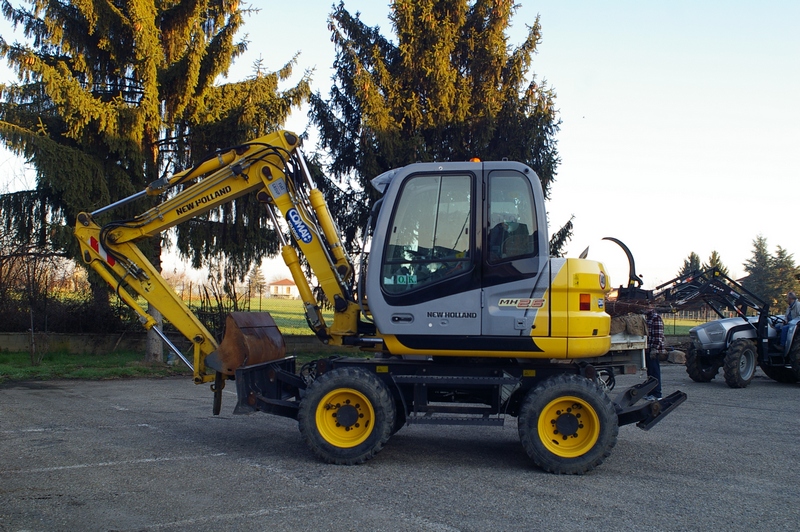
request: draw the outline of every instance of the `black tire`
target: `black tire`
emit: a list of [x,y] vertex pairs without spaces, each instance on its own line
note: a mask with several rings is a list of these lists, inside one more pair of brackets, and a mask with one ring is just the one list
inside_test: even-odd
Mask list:
[[755,343],[747,339],[737,339],[732,342],[727,350],[724,359],[724,372],[725,380],[729,387],[734,388],[744,388],[748,386],[754,376],[757,363],[757,355]]
[[611,400],[597,383],[576,375],[564,374],[551,377],[526,394],[521,407],[518,422],[520,440],[527,453],[537,466],[546,471],[558,474],[583,474],[600,465],[610,454],[617,441],[618,429],[618,420]]
[[213,385],[210,387],[213,392],[213,399],[212,414],[216,416],[220,414],[221,410],[222,398],[222,391],[224,387],[224,374],[220,372],[215,372],[215,380]]
[[792,344],[789,350],[789,359],[794,376],[798,379],[795,382],[800,379],[800,334],[795,334],[793,339]]
[[793,368],[774,366],[770,366],[760,363],[759,366],[766,376],[777,382],[782,383],[789,384],[798,382],[798,377],[793,369]]
[[370,459],[381,450],[391,436],[395,421],[395,405],[387,386],[371,372],[358,368],[345,367],[336,369],[319,376],[308,388],[298,410],[298,423],[301,434],[312,452],[327,463],[346,465],[360,464]]
[[701,383],[709,382],[715,378],[722,366],[722,362],[719,357],[705,357],[697,355],[696,348],[692,345],[686,354],[686,369],[687,373],[693,381]]

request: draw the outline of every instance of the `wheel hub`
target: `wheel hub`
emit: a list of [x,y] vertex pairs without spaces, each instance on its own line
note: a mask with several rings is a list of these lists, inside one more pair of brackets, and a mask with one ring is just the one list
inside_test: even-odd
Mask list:
[[560,434],[565,439],[570,436],[577,436],[578,429],[583,428],[583,425],[579,422],[580,414],[574,414],[571,412],[561,413],[560,416],[557,411],[558,418],[554,421],[555,429],[554,434]]
[[539,416],[538,426],[540,441],[548,451],[562,458],[575,458],[589,452],[598,440],[600,432],[600,419],[590,404],[585,399],[574,396],[561,396],[549,402],[543,409]]
[[342,448],[352,448],[366,440],[372,432],[375,416],[375,412],[368,399],[360,391],[350,388],[338,388],[326,394],[318,405],[316,413],[316,425],[322,438],[331,445]]
[[345,404],[338,408],[334,414],[333,414],[336,419],[338,424],[348,429],[358,421],[359,417],[358,407],[361,405],[353,406],[349,404]]

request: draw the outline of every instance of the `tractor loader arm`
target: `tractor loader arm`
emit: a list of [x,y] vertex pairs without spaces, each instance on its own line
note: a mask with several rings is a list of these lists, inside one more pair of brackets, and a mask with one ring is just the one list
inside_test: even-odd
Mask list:
[[[232,315],[227,322],[226,339],[231,328],[236,329],[236,338],[219,344],[146,258],[136,243],[250,193],[265,206],[277,227],[278,216],[285,220],[292,233],[292,244],[279,232],[282,246],[281,253],[299,290],[310,326],[323,341],[340,345],[346,337],[356,335],[359,309],[349,286],[353,273],[352,263],[345,253],[339,235],[321,192],[314,187],[300,147],[300,138],[289,131],[279,131],[219,152],[197,166],[150,184],[145,190],[91,213],[82,212],[78,215],[74,233],[79,242],[83,261],[97,272],[138,315],[145,328],[154,329],[193,370],[195,383],[219,381],[219,374],[232,375],[241,363],[251,364],[284,357],[283,340],[265,329],[274,328],[274,322],[268,317],[255,324],[257,318]],[[186,187],[168,199],[132,219],[98,225],[95,218],[117,207],[148,195],[158,195],[178,185]],[[156,321],[139,303],[139,296],[151,304],[193,344],[193,361],[189,362],[166,338],[156,325]],[[327,299],[335,308],[333,325],[327,326],[300,264],[298,250],[305,256]]]

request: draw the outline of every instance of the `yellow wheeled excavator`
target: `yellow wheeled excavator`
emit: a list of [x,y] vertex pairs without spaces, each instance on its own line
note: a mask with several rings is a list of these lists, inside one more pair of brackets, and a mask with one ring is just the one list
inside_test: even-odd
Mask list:
[[[279,131],[237,146],[217,151],[199,165],[153,183],[143,191],[94,212],[78,214],[75,232],[85,261],[137,312],[145,328],[155,330],[193,371],[195,383],[212,383],[215,415],[220,412],[222,386],[233,379],[238,394],[234,413],[265,412],[297,419],[302,436],[314,454],[329,463],[356,464],[371,459],[404,424],[502,425],[508,416],[517,417],[520,440],[532,460],[547,472],[581,474],[602,463],[616,443],[619,426],[632,423],[648,430],[687,398],[681,391],[658,401],[640,401],[657,384],[652,378],[611,397],[597,374],[629,369],[631,361],[610,355],[610,318],[604,307],[610,283],[602,264],[593,260],[550,257],[544,199],[539,179],[528,166],[511,161],[418,163],[388,171],[371,182],[381,194],[372,211],[357,274],[323,196],[313,183],[296,134]],[[365,351],[368,356],[323,358],[297,369],[294,357],[286,357],[283,337],[267,313],[233,313],[227,317],[225,336],[219,344],[139,250],[137,243],[246,194],[263,204],[281,235],[281,254],[298,288],[310,328],[323,343]],[[165,196],[165,200],[135,218],[98,225],[95,220],[118,207],[145,196]],[[143,297],[192,343],[193,355],[184,355],[166,336],[139,302]],[[333,312],[332,323],[327,323],[299,261],[302,253]],[[180,185],[181,191],[168,195],[164,192]]]

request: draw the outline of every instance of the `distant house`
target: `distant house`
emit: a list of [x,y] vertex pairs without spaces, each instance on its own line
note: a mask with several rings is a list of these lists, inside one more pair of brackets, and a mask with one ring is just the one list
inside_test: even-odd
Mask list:
[[283,279],[271,282],[268,286],[269,290],[269,296],[272,298],[295,299],[300,299],[299,291],[295,283],[290,279]]

